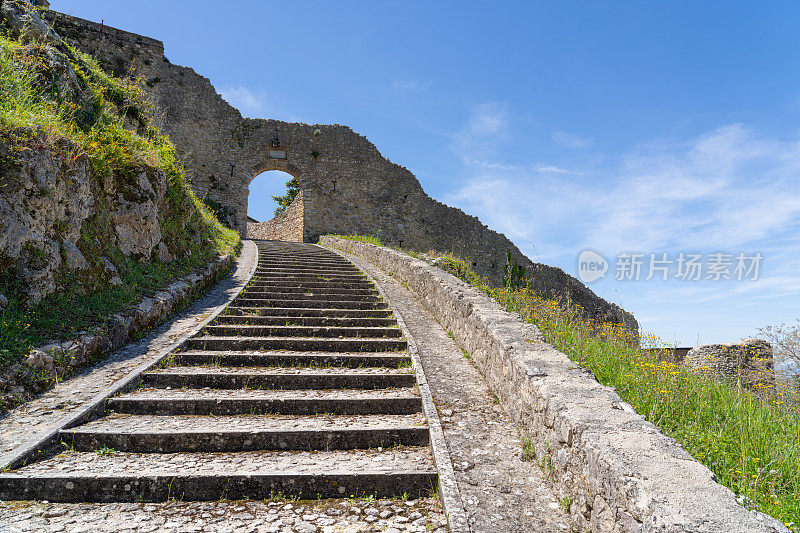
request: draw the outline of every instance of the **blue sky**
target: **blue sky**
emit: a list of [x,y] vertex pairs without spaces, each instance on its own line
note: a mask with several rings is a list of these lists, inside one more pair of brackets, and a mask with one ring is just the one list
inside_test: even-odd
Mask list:
[[[136,4],[91,0],[53,0],[51,8],[164,40],[168,58],[209,78],[221,94],[247,116],[308,122],[347,124],[373,141],[384,155],[412,170],[430,196],[467,211],[513,240],[532,259],[558,266],[576,276],[578,253],[593,248],[611,262],[607,276],[588,285],[597,293],[633,312],[645,330],[682,345],[735,341],[765,325],[794,321],[800,314],[800,4],[794,2],[687,2],[649,1],[583,2],[457,2],[220,2],[139,0]],[[762,254],[759,280],[674,280],[674,263],[668,280],[615,280],[615,260],[623,252],[666,254],[673,260],[680,254]],[[253,182],[252,215],[263,220],[275,209],[268,196],[282,192],[284,175],[271,174]]]

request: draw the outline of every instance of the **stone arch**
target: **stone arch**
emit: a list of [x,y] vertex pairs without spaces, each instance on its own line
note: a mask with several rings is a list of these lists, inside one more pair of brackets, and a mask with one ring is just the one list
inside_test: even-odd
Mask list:
[[[264,163],[257,165],[247,183],[248,192],[251,182],[265,172],[278,171],[295,178],[300,183],[301,189],[293,201],[285,211],[259,223],[252,222],[248,219],[246,225],[246,229],[244,233],[247,238],[278,240],[297,242],[305,242],[305,185],[309,181],[303,177],[303,173],[294,165],[284,160],[269,160]],[[244,213],[249,212],[249,193],[245,198]]]

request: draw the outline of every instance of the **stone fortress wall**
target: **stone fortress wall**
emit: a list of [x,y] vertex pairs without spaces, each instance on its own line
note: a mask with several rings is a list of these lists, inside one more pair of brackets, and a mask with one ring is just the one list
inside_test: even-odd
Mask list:
[[303,232],[303,224],[304,210],[303,193],[301,190],[286,210],[267,221],[257,223],[247,222],[247,236],[252,239],[258,239],[277,240],[293,242],[303,242],[304,237]]
[[[475,271],[499,286],[507,251],[528,270],[538,295],[568,297],[598,320],[624,323],[632,330],[639,330],[634,316],[601,298],[561,269],[532,262],[505,236],[484,226],[478,219],[428,197],[411,171],[384,158],[367,138],[342,125],[314,125],[242,117],[238,111],[221,98],[208,79],[188,68],[169,63],[160,41],[51,11],[47,17],[62,37],[97,59],[101,65],[119,74],[133,70],[145,80],[158,114],[155,122],[169,135],[185,161],[197,196],[213,200],[225,207],[231,224],[245,234],[249,184],[256,175],[268,170],[282,170],[299,179],[303,192],[302,236],[305,242],[315,242],[324,234],[354,234],[376,235],[387,244],[424,252],[432,249],[469,259]],[[274,228],[277,234],[295,230]]]
[[736,343],[728,344],[715,344],[703,345],[693,348],[685,355],[684,364],[695,369],[707,369],[716,376],[734,385],[741,384],[745,386],[758,388],[759,384],[764,385],[774,385],[775,381],[773,349],[767,341],[761,339],[745,338]]

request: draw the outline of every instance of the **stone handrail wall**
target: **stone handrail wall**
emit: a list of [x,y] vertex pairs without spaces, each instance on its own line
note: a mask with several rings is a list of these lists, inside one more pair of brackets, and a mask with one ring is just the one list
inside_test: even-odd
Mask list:
[[259,223],[255,223],[247,222],[247,228],[246,237],[250,239],[258,239],[277,240],[293,242],[303,242],[304,232],[304,208],[303,193],[301,190],[290,205],[282,212],[267,221]]
[[532,440],[538,462],[551,471],[557,493],[571,499],[570,512],[579,529],[600,532],[728,532],[737,531],[769,532],[788,531],[779,521],[738,505],[733,492],[715,482],[714,474],[625,403],[612,388],[599,384],[592,374],[577,366],[565,355],[546,343],[538,329],[516,314],[505,311],[493,299],[442,270],[397,251],[337,237],[322,236],[319,244],[352,253],[378,265],[408,287],[468,353],[513,419]]

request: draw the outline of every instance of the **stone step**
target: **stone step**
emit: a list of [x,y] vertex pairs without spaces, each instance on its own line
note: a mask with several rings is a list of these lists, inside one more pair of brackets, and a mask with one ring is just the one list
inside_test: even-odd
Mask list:
[[266,300],[269,301],[281,301],[288,300],[295,301],[306,300],[372,302],[382,302],[381,296],[374,294],[330,293],[317,293],[308,289],[289,292],[278,292],[258,290],[258,287],[253,289],[245,289],[239,298]]
[[292,317],[317,317],[340,318],[387,318],[393,316],[392,310],[388,309],[344,309],[296,307],[266,308],[231,306],[225,309],[226,316],[267,316]]
[[382,450],[274,451],[219,453],[138,454],[125,452],[101,454],[94,452],[66,451],[51,458],[33,463],[13,472],[0,474],[0,500],[47,500],[53,502],[154,502],[175,499],[189,501],[268,499],[276,494],[303,499],[332,498],[372,495],[378,498],[396,496],[406,493],[412,498],[429,494],[438,480],[429,449],[425,447],[397,447]]
[[287,267],[262,265],[256,268],[256,274],[259,275],[266,273],[293,274],[307,274],[311,275],[322,274],[363,275],[360,270],[353,266],[319,266],[315,265],[303,266],[285,266]]
[[402,337],[402,331],[397,327],[329,327],[292,325],[288,326],[269,326],[245,324],[241,325],[211,325],[204,327],[200,335],[217,336],[262,337],[287,337],[320,338],[396,338]]
[[294,299],[269,299],[251,298],[247,296],[240,296],[235,299],[233,303],[236,307],[282,308],[304,308],[349,309],[387,309],[387,303],[380,301],[364,302],[360,301],[338,300],[324,300],[304,299],[300,298]]
[[353,270],[357,268],[352,264],[345,261],[340,262],[336,261],[318,260],[312,261],[267,261],[259,264],[256,268],[270,268],[287,269],[291,270],[296,269],[301,269],[303,270],[316,268],[331,269],[340,269]]
[[310,390],[238,390],[216,389],[165,389],[141,388],[127,394],[111,398],[106,403],[106,408],[119,413],[161,415],[216,415],[265,414],[270,413],[300,415],[333,414],[412,414],[422,411],[421,397],[408,388],[366,390],[356,389]]
[[411,361],[407,354],[399,352],[353,352],[349,353],[316,351],[302,352],[272,351],[213,351],[193,350],[174,354],[176,365],[207,365],[245,367],[295,366],[320,367],[342,367],[346,368],[375,367],[403,368],[410,367]]
[[291,281],[295,280],[306,281],[362,281],[367,279],[362,273],[314,273],[292,272],[281,273],[273,272],[260,272],[256,271],[257,280],[270,280]]
[[260,263],[256,268],[259,269],[278,269],[288,271],[328,270],[340,270],[350,272],[361,272],[353,263],[343,262],[331,262],[320,260],[310,260],[308,261],[282,262],[273,262],[269,261]]
[[113,414],[79,427],[59,432],[61,442],[71,450],[90,451],[107,448],[123,452],[153,453],[204,452],[229,452],[267,450],[340,450],[403,446],[426,446],[429,442],[429,434],[423,415],[390,415],[330,416],[245,415],[217,417],[185,415],[165,416]]
[[214,389],[277,389],[281,390],[300,389],[372,389],[406,387],[412,387],[416,382],[416,378],[411,368],[399,368],[380,367],[351,369],[347,368],[291,368],[282,367],[252,368],[198,367],[184,366],[153,370],[142,374],[142,385],[155,388],[201,388],[208,387]]
[[189,350],[215,350],[219,351],[232,350],[274,350],[307,351],[356,352],[368,351],[372,352],[387,351],[402,351],[407,349],[407,343],[406,339],[376,338],[291,338],[282,337],[201,336],[188,339],[182,345],[182,349]]
[[397,326],[397,321],[391,318],[347,317],[289,317],[267,316],[244,316],[224,315],[216,318],[211,325],[235,325],[242,324],[272,326],[284,326],[293,325],[312,326],[335,327],[366,327]]
[[292,286],[278,285],[268,286],[250,285],[245,290],[251,293],[256,292],[265,292],[279,294],[287,294],[306,293],[332,295],[379,295],[378,291],[374,288],[362,287],[355,288],[343,287],[312,287]]
[[374,290],[374,286],[370,281],[366,280],[350,282],[330,282],[317,280],[315,281],[289,281],[285,280],[281,281],[269,280],[255,280],[248,285],[248,289],[257,287],[262,288],[326,288],[338,290],[345,289],[365,289]]

